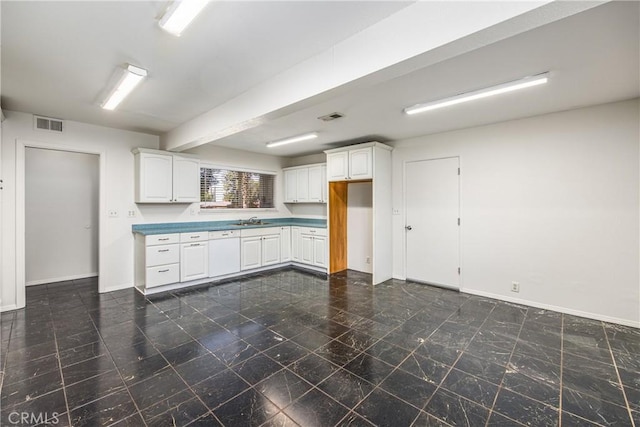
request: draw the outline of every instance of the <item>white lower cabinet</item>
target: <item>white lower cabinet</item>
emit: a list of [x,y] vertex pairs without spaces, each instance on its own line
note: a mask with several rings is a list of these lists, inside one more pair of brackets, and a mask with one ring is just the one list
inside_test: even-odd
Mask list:
[[136,246],[135,279],[137,287],[144,289],[234,274],[241,271],[282,264],[291,261],[325,269],[327,265],[327,244],[326,229],[309,227],[282,226],[228,231],[181,233],[145,236],[137,234],[135,238]]
[[280,235],[281,231],[280,227],[265,228],[244,230],[241,231],[241,270],[247,270],[280,263]]
[[202,232],[200,233],[180,233],[181,246],[180,253],[180,282],[200,279],[209,277],[208,268],[209,263],[208,246],[208,232]]
[[291,231],[292,227],[288,226],[280,227],[280,262],[287,262],[291,261],[292,257],[292,246]]
[[135,242],[136,246],[135,279],[136,286],[150,288],[164,285],[179,282],[180,278],[180,259],[179,234],[164,234],[162,235],[151,235],[147,236],[137,235]]
[[307,227],[292,227],[292,241],[293,255],[292,259],[297,262],[323,268],[327,268],[327,244],[326,229]]

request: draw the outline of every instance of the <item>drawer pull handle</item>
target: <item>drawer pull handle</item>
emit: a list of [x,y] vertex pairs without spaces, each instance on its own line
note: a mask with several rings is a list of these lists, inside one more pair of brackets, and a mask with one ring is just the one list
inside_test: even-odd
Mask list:
[[168,249],[160,249],[162,250],[158,250],[158,252],[167,252],[170,250]]
[[227,236],[230,234],[226,233],[223,233],[222,236]]
[[315,230],[310,230],[310,233],[314,233],[317,231]]
[[199,234],[198,236],[192,236],[189,238],[193,239],[200,238]]
[[170,239],[168,238],[160,238],[157,240],[162,241],[166,241]]
[[161,273],[164,273],[169,271],[169,269],[164,269],[166,270],[160,270],[157,272]]
[[201,244],[197,243],[193,243],[191,244],[189,245],[193,247],[201,246]]

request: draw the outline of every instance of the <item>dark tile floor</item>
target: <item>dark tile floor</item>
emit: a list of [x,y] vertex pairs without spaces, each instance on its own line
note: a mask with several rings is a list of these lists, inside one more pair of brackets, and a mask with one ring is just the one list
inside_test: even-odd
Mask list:
[[640,426],[640,330],[506,303],[412,283],[392,281],[372,288],[366,275],[351,272],[326,279],[289,268],[220,285],[144,298],[131,289],[99,295],[93,280],[31,287],[27,290],[27,309],[1,314],[1,425],[99,425],[140,426],[188,425],[193,426],[341,426],[548,425],[577,426],[601,425]]

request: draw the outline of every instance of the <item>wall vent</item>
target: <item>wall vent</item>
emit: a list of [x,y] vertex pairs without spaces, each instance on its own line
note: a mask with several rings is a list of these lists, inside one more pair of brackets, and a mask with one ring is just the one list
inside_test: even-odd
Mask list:
[[63,121],[59,119],[50,118],[41,116],[34,116],[34,129],[41,130],[51,131],[56,132],[63,132]]
[[338,119],[344,117],[344,115],[340,113],[336,112],[322,116],[318,117],[318,119],[326,122]]

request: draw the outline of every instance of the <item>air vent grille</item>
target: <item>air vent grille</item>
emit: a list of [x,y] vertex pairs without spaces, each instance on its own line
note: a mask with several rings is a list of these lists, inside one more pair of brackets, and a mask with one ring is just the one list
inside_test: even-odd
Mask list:
[[318,119],[326,122],[338,119],[344,117],[344,116],[342,113],[334,112],[323,116],[318,117]]
[[63,132],[63,121],[58,119],[50,118],[39,116],[34,116],[34,128],[38,130],[43,130],[57,132]]

